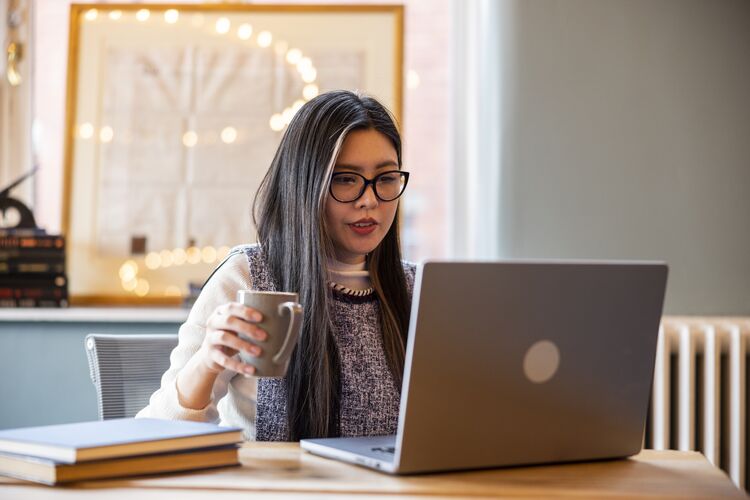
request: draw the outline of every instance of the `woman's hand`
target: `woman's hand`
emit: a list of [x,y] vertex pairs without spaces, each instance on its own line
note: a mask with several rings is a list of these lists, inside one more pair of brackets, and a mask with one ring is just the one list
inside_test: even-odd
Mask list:
[[240,351],[252,356],[260,356],[262,350],[259,346],[240,337],[239,333],[253,340],[262,341],[267,339],[268,334],[256,324],[262,320],[262,315],[259,311],[236,302],[232,302],[217,307],[209,317],[206,324],[206,334],[202,345],[197,354],[205,368],[212,372],[219,373],[225,369],[232,370],[243,375],[254,375],[255,367],[233,357]]

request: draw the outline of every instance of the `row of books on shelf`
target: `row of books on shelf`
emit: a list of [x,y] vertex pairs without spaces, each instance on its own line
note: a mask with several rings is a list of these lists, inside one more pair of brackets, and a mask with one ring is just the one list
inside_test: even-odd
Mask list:
[[36,234],[19,231],[5,231],[0,232],[0,249],[9,249],[7,250],[19,249],[49,251],[64,249],[65,244],[65,240],[63,236],[38,233]]
[[63,236],[37,233],[2,231],[0,235],[0,307],[64,307],[68,305],[68,291],[65,261],[65,240]]
[[8,476],[52,485],[76,481],[182,471],[235,465],[239,464],[238,444],[242,441],[241,429],[231,427],[223,427],[209,423],[198,422],[127,418],[110,420],[25,428],[0,431],[0,474]]

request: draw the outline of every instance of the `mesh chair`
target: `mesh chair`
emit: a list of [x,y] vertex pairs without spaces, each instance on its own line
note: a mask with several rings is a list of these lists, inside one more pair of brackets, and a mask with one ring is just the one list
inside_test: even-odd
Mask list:
[[132,417],[148,404],[151,394],[160,387],[161,376],[170,366],[169,355],[178,342],[177,335],[128,335],[90,334],[85,339],[85,345],[92,381],[96,389],[100,419],[104,420],[116,418]]

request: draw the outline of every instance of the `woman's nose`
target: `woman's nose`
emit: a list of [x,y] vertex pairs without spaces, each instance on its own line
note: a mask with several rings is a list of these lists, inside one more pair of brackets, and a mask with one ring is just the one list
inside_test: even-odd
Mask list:
[[356,204],[358,207],[367,208],[374,208],[378,206],[378,200],[375,194],[373,185],[368,185],[363,193],[357,201]]

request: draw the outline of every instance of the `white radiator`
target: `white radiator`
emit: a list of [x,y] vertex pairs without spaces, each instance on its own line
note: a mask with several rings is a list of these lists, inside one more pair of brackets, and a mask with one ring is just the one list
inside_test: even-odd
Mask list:
[[645,440],[646,447],[657,449],[696,450],[702,452],[712,464],[724,470],[738,487],[745,488],[749,461],[747,441],[747,392],[749,385],[747,379],[748,338],[750,338],[750,318],[698,317],[665,317],[662,321],[658,341],[651,407]]

